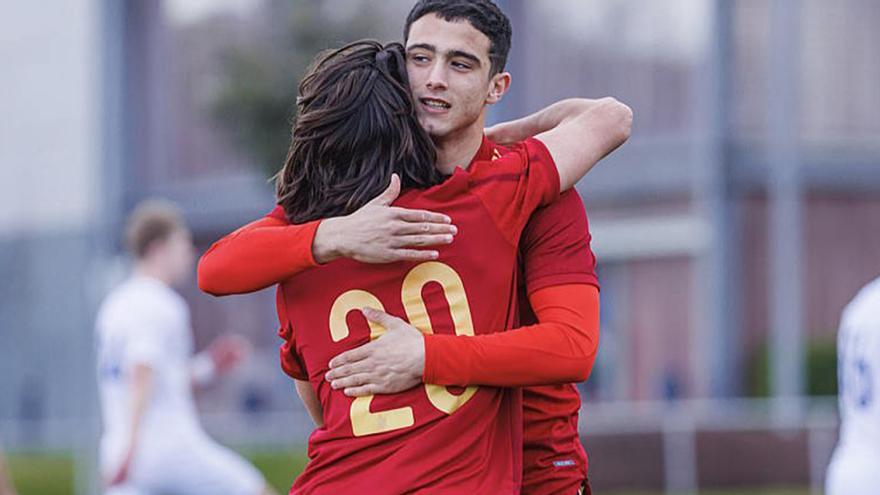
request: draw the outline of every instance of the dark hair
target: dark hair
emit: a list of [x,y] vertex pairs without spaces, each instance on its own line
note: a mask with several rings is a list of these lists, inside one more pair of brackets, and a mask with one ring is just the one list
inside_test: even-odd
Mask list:
[[488,37],[490,41],[489,57],[492,64],[490,77],[504,70],[511,45],[512,29],[508,17],[490,0],[419,0],[412,8],[407,18],[404,30],[404,42],[408,41],[411,25],[425,15],[434,14],[446,21],[451,22],[461,20],[466,20],[476,29]]
[[299,114],[292,130],[291,142],[285,164],[275,177],[277,201],[283,208],[289,222],[299,223],[353,212],[381,193],[389,184],[393,173],[398,173],[403,188],[425,188],[441,183],[444,177],[435,167],[436,151],[430,138],[418,122],[407,79],[404,47],[398,43],[383,45],[370,39],[356,42],[318,56],[300,85],[297,103]]
[[153,243],[166,241],[175,231],[187,229],[181,211],[172,203],[166,200],[154,199],[141,202],[130,215],[127,221],[124,234],[126,247],[137,260],[142,259],[148,252]]

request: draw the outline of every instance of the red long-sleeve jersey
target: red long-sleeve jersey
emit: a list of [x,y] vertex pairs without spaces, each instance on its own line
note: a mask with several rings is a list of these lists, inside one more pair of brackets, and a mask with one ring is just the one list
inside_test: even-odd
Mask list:
[[[426,335],[426,381],[447,384],[523,385],[583,380],[589,373],[598,342],[598,281],[595,274],[595,258],[591,252],[588,222],[582,202],[576,192],[568,191],[558,201],[535,212],[527,225],[520,242],[520,297],[521,323],[530,327],[500,334],[451,338],[441,335]],[[311,253],[311,245],[317,224],[289,225],[279,207],[271,214],[242,228],[218,241],[202,258],[199,265],[199,283],[203,290],[218,295],[253,291],[278,283],[307,268],[316,266]],[[576,432],[580,398],[576,388],[570,384],[525,387],[524,392],[524,493],[547,494],[574,492],[586,476],[587,459]],[[485,140],[474,160],[497,158],[508,151]],[[282,362],[289,374],[303,366],[289,345],[282,349]]]

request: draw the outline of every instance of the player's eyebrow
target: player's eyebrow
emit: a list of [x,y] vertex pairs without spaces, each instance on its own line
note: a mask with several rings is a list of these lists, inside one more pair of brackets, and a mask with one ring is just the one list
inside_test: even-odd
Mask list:
[[463,58],[472,61],[477,67],[481,67],[481,60],[475,55],[465,51],[459,50],[451,50],[447,52],[447,58]]
[[[482,66],[481,60],[475,55],[469,52],[462,50],[453,49],[446,52],[445,55],[449,58],[463,58],[468,60],[475,64],[478,68]],[[436,46],[426,43],[418,43],[408,46],[406,49],[407,52],[420,49],[426,50],[433,53],[437,52]]]
[[406,51],[409,52],[418,49],[423,49],[432,52],[436,53],[436,46],[426,43],[417,43],[419,44],[414,44],[406,47]]

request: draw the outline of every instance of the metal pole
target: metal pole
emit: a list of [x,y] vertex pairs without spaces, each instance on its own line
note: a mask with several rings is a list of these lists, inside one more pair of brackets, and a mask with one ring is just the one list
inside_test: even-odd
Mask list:
[[[100,119],[98,142],[100,149],[100,179],[96,181],[100,195],[98,212],[93,220],[90,243],[92,247],[90,259],[89,274],[83,288],[86,293],[83,298],[90,307],[89,316],[93,318],[102,293],[102,275],[114,253],[123,206],[123,154],[127,145],[123,129],[127,122],[123,114],[124,101],[125,17],[131,3],[112,0],[102,0],[95,5],[100,32],[98,49],[103,52],[96,70],[100,73],[99,86],[101,107],[95,117]],[[74,476],[74,487],[76,495],[90,495],[100,492],[99,465],[98,453],[101,430],[95,367],[93,319],[89,319],[82,331],[83,338],[78,354],[85,365],[81,377],[80,400],[84,400],[83,415],[77,423],[81,426],[73,437],[75,443]]]
[[665,493],[669,495],[696,495],[699,490],[698,465],[696,438],[696,427],[690,404],[686,403],[676,405],[674,410],[666,411],[666,416],[662,428],[665,488]]
[[728,120],[731,23],[730,3],[723,0],[716,0],[709,18],[713,26],[702,61],[694,71],[695,88],[697,88],[694,123],[694,204],[710,232],[709,242],[697,260],[696,281],[693,292],[695,327],[693,335],[692,372],[695,382],[695,397],[724,397],[734,395],[739,389],[740,347],[738,314],[739,300],[736,240],[736,227],[729,175],[730,164],[725,149],[729,129]]
[[771,322],[771,389],[773,397],[780,399],[774,402],[774,415],[778,423],[796,421],[802,414],[799,398],[804,393],[804,353],[802,287],[803,206],[798,149],[798,36],[800,16],[800,2],[796,0],[774,0],[771,7],[771,46],[769,55],[767,103],[768,119],[768,156],[771,167],[769,193],[770,230],[769,235],[770,268],[769,274]]

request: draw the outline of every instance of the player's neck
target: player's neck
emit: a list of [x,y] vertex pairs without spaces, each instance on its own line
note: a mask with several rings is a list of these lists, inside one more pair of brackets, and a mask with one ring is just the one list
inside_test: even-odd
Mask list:
[[140,261],[135,264],[134,271],[135,276],[144,277],[158,281],[168,286],[172,286],[172,277],[170,277],[162,267],[157,264],[146,261]]
[[458,166],[466,170],[482,145],[483,135],[483,129],[482,118],[471,126],[457,133],[434,140],[437,151],[437,159],[436,166],[443,174],[450,175]]

